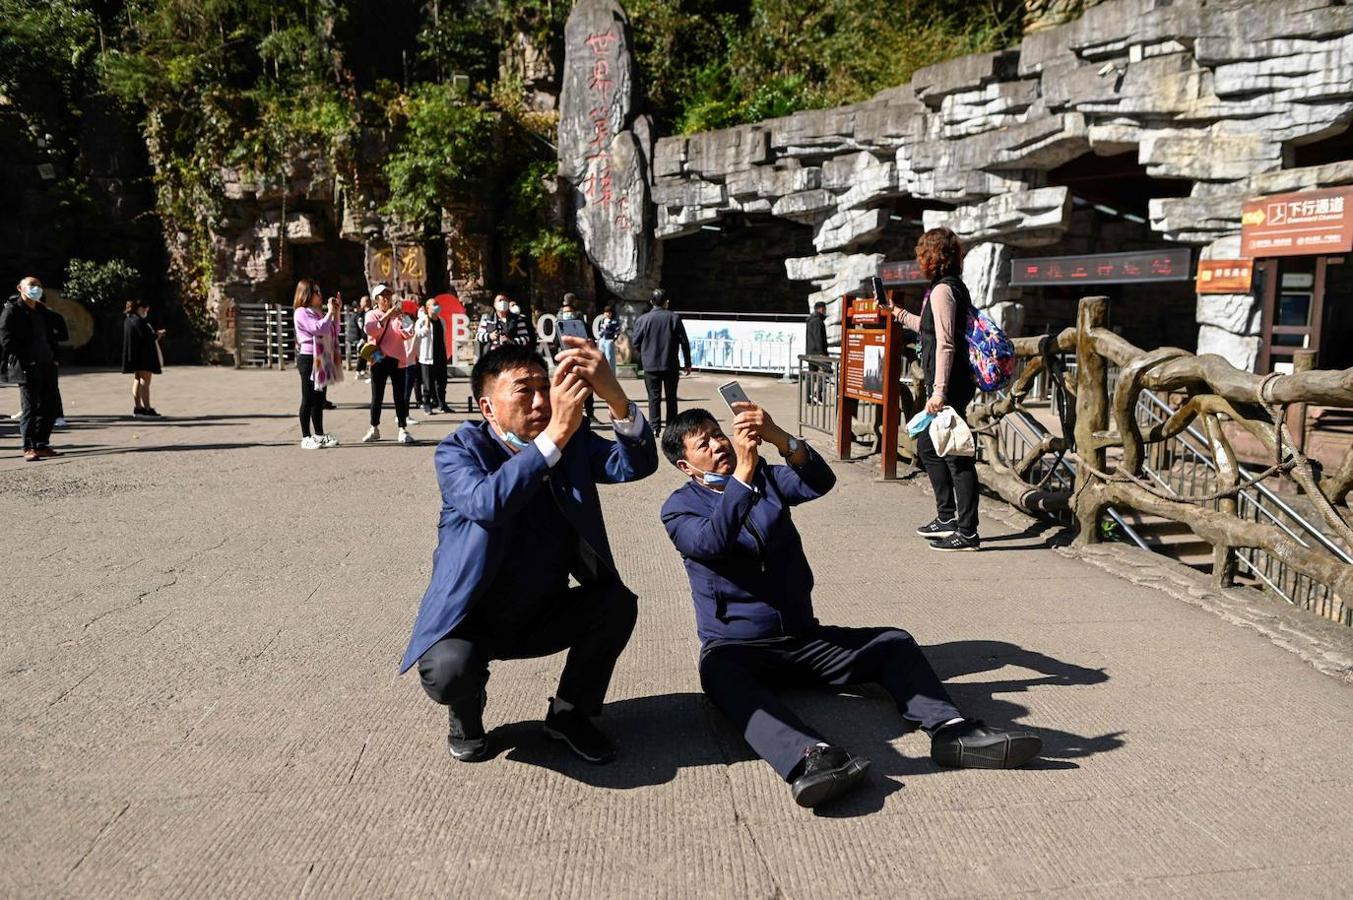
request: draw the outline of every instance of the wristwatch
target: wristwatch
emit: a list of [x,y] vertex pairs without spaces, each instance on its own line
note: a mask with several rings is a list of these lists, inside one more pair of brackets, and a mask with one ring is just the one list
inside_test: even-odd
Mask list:
[[787,458],[796,454],[802,444],[797,438],[790,436],[787,441],[787,448],[783,455]]

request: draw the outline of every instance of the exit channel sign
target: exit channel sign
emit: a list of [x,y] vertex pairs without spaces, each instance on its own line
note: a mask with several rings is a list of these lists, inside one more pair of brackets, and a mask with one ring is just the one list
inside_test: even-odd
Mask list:
[[1191,249],[1182,249],[1022,259],[1012,260],[1011,284],[1028,286],[1181,281],[1192,280]]

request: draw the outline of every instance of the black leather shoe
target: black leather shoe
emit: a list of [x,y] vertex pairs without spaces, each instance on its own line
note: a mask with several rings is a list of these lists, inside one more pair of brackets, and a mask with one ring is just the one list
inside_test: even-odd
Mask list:
[[801,774],[792,781],[791,790],[795,802],[802,807],[814,808],[845,795],[861,781],[870,765],[870,760],[853,756],[842,748],[829,746],[814,746],[806,751]]
[[451,756],[458,761],[467,762],[480,761],[488,757],[488,743],[482,722],[482,712],[486,705],[486,692],[481,691],[477,703],[458,704],[463,707],[459,712],[455,707],[448,705],[449,728],[448,737],[448,749]]
[[566,743],[575,754],[589,763],[604,764],[612,761],[616,754],[615,747],[608,737],[593,724],[589,717],[574,708],[556,713],[553,708],[553,697],[544,722],[544,731],[548,736]]
[[979,720],[964,720],[936,731],[932,737],[931,757],[939,765],[948,767],[1001,769],[1020,767],[1037,757],[1041,750],[1041,738],[1028,731],[1007,731],[986,726]]
[[947,538],[954,534],[956,526],[956,520],[944,521],[937,517],[930,522],[916,529],[916,534],[928,539],[940,539]]

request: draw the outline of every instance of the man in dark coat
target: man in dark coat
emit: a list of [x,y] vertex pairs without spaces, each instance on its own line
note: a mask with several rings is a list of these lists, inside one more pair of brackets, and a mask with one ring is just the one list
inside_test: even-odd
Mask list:
[[0,359],[3,363],[7,379],[19,386],[21,407],[20,427],[25,461],[33,462],[62,455],[49,445],[57,407],[55,361],[46,309],[41,302],[43,287],[39,279],[29,275],[19,282],[17,295],[11,296],[0,313]]
[[[615,756],[611,742],[591,720],[600,714],[615,662],[627,644],[637,616],[636,596],[621,582],[608,542],[596,485],[640,480],[657,470],[656,440],[636,405],[629,401],[596,346],[569,336],[552,378],[534,348],[508,343],[484,354],[472,369],[472,389],[485,421],[465,424],[439,444],[433,459],[443,498],[431,579],[421,603],[400,672],[417,665],[425,692],[449,710],[448,750],[457,761],[476,761],[490,755],[482,720],[490,660],[543,657],[568,650],[565,666],[545,719],[545,731],[589,762],[604,763]],[[592,391],[610,408],[616,440],[600,438],[583,418],[583,400]],[[570,574],[580,583],[569,588]]]
[[[828,356],[828,342],[825,322],[826,314],[826,304],[821,300],[814,304],[813,313],[807,318],[805,340],[805,356]],[[822,390],[822,382],[818,377],[809,381],[815,387],[808,399],[811,404],[818,404],[823,401]],[[809,362],[809,371],[816,373],[821,371],[826,367]]]
[[[684,326],[679,316],[668,310],[668,300],[664,291],[659,289],[652,293],[652,308],[636,321],[631,339],[634,350],[639,354],[643,370],[649,405],[649,416],[657,429],[662,421],[670,422],[677,415],[678,352],[684,360],[683,370],[688,376],[691,372],[691,350]],[[666,419],[661,419],[664,393],[666,401]]]
[[[708,412],[698,409],[683,411],[663,433],[663,453],[689,480],[664,503],[661,517],[689,575],[701,648],[699,669],[703,690],[752,746],[790,785],[797,803],[812,808],[844,794],[861,780],[870,762],[829,744],[785,705],[778,690],[791,685],[833,687],[878,682],[893,699],[905,721],[930,733],[932,760],[943,766],[1002,768],[1020,766],[1038,755],[1042,741],[1029,732],[1005,732],[961,716],[913,637],[899,628],[852,628],[821,625],[814,615],[811,593],[815,580],[789,508],[824,496],[835,484],[835,475],[820,455],[777,425],[763,410],[750,403],[738,403],[731,442]],[[759,458],[762,443],[777,447],[786,465],[770,465]]]
[[808,318],[806,323],[805,346],[805,355],[812,356],[826,356],[828,352],[827,332],[825,323],[826,311],[826,302],[819,301],[814,304],[813,312]]

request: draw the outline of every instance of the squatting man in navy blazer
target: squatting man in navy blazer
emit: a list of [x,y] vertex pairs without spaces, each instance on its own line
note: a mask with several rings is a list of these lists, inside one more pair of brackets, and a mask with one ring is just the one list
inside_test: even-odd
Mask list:
[[[792,795],[799,805],[813,808],[846,793],[861,781],[870,762],[829,743],[783,704],[777,689],[783,686],[881,684],[894,699],[904,719],[930,733],[932,760],[946,767],[1016,768],[1036,757],[1042,741],[1033,733],[999,730],[961,716],[911,634],[894,627],[854,628],[821,625],[815,617],[810,594],[815,581],[789,508],[824,496],[835,484],[835,474],[813,448],[791,436],[757,405],[738,403],[730,441],[710,412],[698,408],[681,412],[663,433],[662,448],[668,459],[690,479],[665,502],[660,517],[683,560],[691,585],[701,649],[699,671],[703,690],[744,736],[750,746],[792,785]],[[787,464],[771,466],[759,457],[762,444],[774,445]]]
[[[449,708],[448,751],[456,760],[475,761],[491,755],[482,720],[491,660],[537,657],[568,651],[560,681],[545,718],[545,731],[591,763],[613,759],[614,747],[592,720],[600,713],[616,661],[629,640],[637,616],[636,596],[621,582],[609,547],[596,485],[642,480],[658,466],[654,435],[636,406],[628,400],[598,348],[583,340],[566,336],[554,375],[549,377],[543,359],[528,347],[508,343],[484,354],[472,369],[472,390],[485,421],[464,424],[437,447],[434,462],[443,500],[432,572],[400,670],[417,665],[424,689],[433,700]],[[610,407],[616,441],[594,435],[583,416],[585,400],[593,393]],[[570,574],[580,586],[569,588]]]

